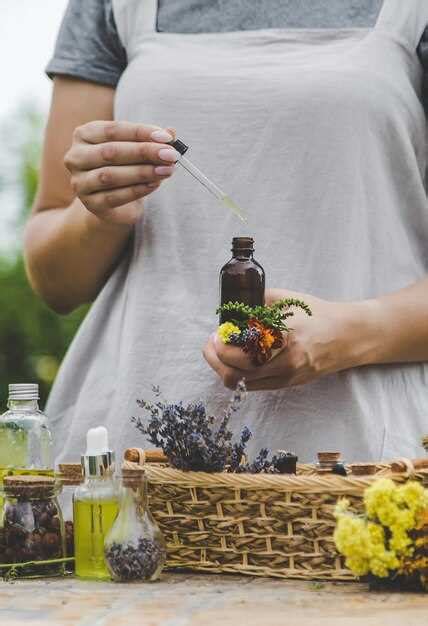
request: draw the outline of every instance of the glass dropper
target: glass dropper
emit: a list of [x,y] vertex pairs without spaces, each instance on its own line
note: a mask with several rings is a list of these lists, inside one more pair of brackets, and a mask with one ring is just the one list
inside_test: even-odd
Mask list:
[[219,200],[222,204],[233,212],[241,221],[246,222],[245,212],[234,202],[232,198],[213,182],[186,157],[184,155],[189,148],[185,143],[178,139],[169,144],[176,149],[180,156],[177,162]]

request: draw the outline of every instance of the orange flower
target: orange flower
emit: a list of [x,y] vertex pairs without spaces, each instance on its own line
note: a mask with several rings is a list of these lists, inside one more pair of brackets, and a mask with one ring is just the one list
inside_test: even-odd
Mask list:
[[252,317],[248,322],[249,328],[255,328],[259,334],[259,338],[257,346],[257,352],[253,354],[254,360],[257,365],[262,365],[268,361],[272,356],[272,349],[280,349],[283,345],[283,337],[280,331],[264,326],[260,321]]

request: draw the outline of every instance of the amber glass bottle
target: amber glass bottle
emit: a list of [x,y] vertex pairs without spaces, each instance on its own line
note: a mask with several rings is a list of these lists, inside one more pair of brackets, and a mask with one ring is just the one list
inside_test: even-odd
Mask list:
[[[265,288],[265,273],[263,267],[253,258],[254,248],[254,239],[249,237],[235,237],[232,242],[232,259],[221,269],[220,276],[220,304],[222,305],[228,302],[241,302],[253,306],[264,304]],[[220,324],[228,320],[227,313],[220,316]]]

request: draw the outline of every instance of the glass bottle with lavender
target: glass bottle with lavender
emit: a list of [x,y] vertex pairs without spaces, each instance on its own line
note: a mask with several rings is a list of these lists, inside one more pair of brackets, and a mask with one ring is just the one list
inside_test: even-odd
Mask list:
[[164,538],[148,507],[147,498],[147,484],[144,469],[133,463],[127,463],[128,466],[137,466],[131,469],[122,468],[122,473],[119,514],[105,541],[105,556],[107,565],[113,579],[119,582],[132,581],[153,581],[159,578],[166,559],[166,547]]

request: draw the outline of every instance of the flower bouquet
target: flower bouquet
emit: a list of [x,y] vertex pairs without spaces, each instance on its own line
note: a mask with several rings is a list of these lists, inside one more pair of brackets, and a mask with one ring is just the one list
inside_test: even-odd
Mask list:
[[423,589],[428,592],[428,490],[414,480],[399,486],[389,479],[380,479],[365,490],[364,497],[365,515],[358,515],[352,512],[349,501],[345,499],[340,500],[335,511],[337,522],[334,539],[338,551],[346,557],[346,565],[357,576],[367,578],[373,588],[384,586],[401,589]]
[[286,320],[294,315],[292,307],[301,308],[307,315],[312,316],[311,308],[304,302],[297,299],[290,298],[280,300],[269,306],[251,306],[236,302],[229,302],[217,308],[217,313],[228,320],[219,326],[217,333],[221,340],[226,344],[237,346],[250,355],[254,365],[259,366],[264,364],[284,347],[284,334],[293,330],[287,326]]

